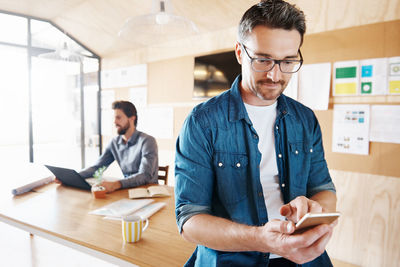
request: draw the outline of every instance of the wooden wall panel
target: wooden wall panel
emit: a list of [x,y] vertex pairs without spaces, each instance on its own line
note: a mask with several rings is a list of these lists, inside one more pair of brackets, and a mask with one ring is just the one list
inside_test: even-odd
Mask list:
[[[346,60],[356,60],[370,58],[400,56],[400,20],[388,22],[366,25],[352,28],[327,32],[306,36],[304,45],[302,49],[306,64],[325,62],[332,62]],[[348,97],[344,96],[338,97],[331,97],[330,102],[330,109],[326,111],[317,111],[316,114],[322,127],[324,145],[328,166],[332,169],[389,176],[400,177],[400,144],[371,142],[370,145],[370,152],[368,156],[361,155],[338,153],[333,153],[331,149],[332,145],[332,126],[333,112],[332,108],[334,103],[343,103],[354,104],[358,103],[375,104],[400,104],[400,96],[365,96]]]
[[331,170],[331,176],[336,186],[338,202],[337,209],[342,215],[332,237],[331,241],[328,245],[327,250],[331,257],[365,267],[373,267],[377,266],[394,267],[398,266],[400,259],[400,179],[392,177],[341,171]]

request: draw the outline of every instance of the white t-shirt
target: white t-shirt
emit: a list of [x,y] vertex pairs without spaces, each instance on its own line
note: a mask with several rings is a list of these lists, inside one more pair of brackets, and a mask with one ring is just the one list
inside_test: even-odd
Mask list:
[[[260,165],[260,179],[262,187],[269,220],[276,219],[285,220],[285,217],[281,216],[279,212],[280,207],[284,204],[283,200],[283,196],[279,186],[278,170],[276,158],[274,131],[274,125],[276,118],[276,113],[277,101],[275,103],[269,106],[253,106],[245,103],[245,107],[255,130],[259,137],[258,149],[262,155]],[[271,253],[270,258],[276,258],[280,256]]]

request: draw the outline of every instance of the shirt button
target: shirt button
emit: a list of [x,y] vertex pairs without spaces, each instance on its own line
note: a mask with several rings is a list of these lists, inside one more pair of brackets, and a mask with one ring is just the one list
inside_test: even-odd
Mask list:
[[312,147],[310,150],[310,153],[314,152],[313,151]]
[[278,157],[281,158],[282,158],[282,154],[278,154]]
[[298,154],[298,151],[296,149],[295,154]]
[[258,138],[256,134],[253,135],[253,136],[256,140]]
[[220,161],[218,164],[219,167],[222,167],[223,165],[222,161],[221,163]]
[[281,185],[283,189],[285,186],[285,184],[283,183]]
[[263,195],[262,191],[261,193],[260,191],[258,194],[259,197],[262,197]]
[[242,164],[238,163],[235,165],[239,168],[241,165]]
[[278,128],[280,127],[276,126],[276,130],[280,129]]

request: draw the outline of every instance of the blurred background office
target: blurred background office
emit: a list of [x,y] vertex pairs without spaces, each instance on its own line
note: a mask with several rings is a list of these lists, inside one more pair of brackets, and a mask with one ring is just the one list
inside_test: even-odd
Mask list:
[[[80,169],[94,162],[112,137],[116,134],[113,124],[111,102],[120,99],[132,101],[138,109],[139,118],[138,129],[156,137],[159,149],[159,164],[170,166],[169,184],[174,185],[174,159],[175,141],[185,118],[194,106],[228,88],[239,67],[233,53],[238,22],[243,12],[259,1],[253,0],[164,0],[24,0],[12,1],[0,0],[0,166],[30,162],[41,163]],[[332,152],[333,105],[339,104],[400,105],[400,94],[372,95],[334,95],[329,91],[326,109],[314,109],[320,122],[328,166],[338,189],[338,209],[344,214],[327,249],[333,258],[359,266],[396,266],[400,260],[399,233],[400,221],[400,164],[400,143],[370,142],[367,156]],[[321,1],[289,0],[306,12],[307,32],[302,50],[306,64],[335,62],[340,61],[400,57],[400,0],[327,0]]]

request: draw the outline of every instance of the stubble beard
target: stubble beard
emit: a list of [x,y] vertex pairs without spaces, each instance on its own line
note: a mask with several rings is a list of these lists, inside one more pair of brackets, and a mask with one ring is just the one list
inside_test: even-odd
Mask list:
[[[261,80],[257,81],[256,85],[254,90],[252,90],[255,95],[260,99],[263,100],[269,100],[267,101],[275,100],[282,94],[288,83],[283,80],[279,80],[278,82],[274,82],[269,79],[265,79],[267,80]],[[280,89],[279,90],[275,89],[267,89],[262,87],[266,85],[270,85],[274,84],[278,84],[280,85]]]

